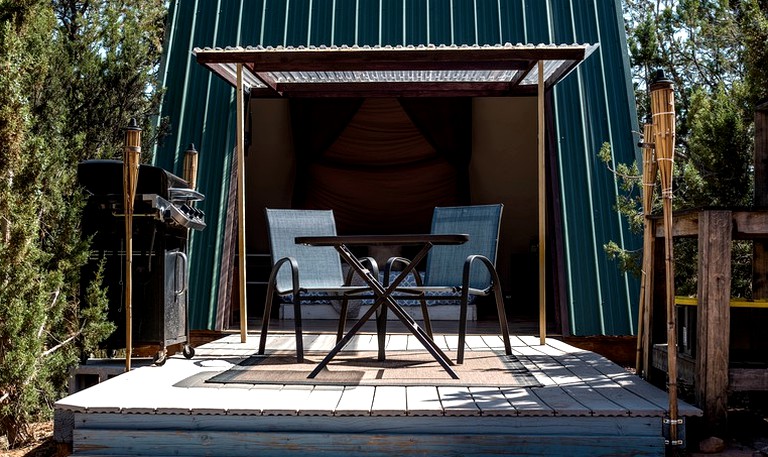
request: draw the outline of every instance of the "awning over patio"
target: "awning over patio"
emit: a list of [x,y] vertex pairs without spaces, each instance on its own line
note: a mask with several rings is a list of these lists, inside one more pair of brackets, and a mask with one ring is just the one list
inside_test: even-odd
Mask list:
[[233,86],[237,86],[237,65],[243,65],[243,88],[253,96],[304,97],[428,97],[443,96],[456,97],[536,95],[539,76],[538,62],[543,62],[544,86],[547,90],[566,76],[597,48],[599,44],[539,45],[506,44],[490,46],[411,46],[273,47],[261,47],[194,48],[194,53],[198,62]]
[[259,47],[195,48],[194,52],[198,61],[237,89],[237,132],[236,136],[238,164],[237,175],[240,324],[241,339],[244,343],[247,337],[246,280],[244,133],[245,109],[245,95],[268,97],[423,97],[536,96],[538,100],[538,187],[539,324],[541,344],[545,343],[546,329],[546,183],[545,160],[545,91],[564,78],[600,45],[594,44],[550,45],[505,45],[489,46],[403,46]]

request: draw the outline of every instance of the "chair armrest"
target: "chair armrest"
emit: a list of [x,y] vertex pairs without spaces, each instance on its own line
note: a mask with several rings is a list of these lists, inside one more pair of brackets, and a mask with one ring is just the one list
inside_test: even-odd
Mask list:
[[[396,263],[400,263],[406,266],[410,264],[410,260],[406,258],[402,257],[391,257],[387,262],[385,266],[384,275],[384,286],[388,287],[390,283],[390,276],[394,266]],[[419,287],[423,286],[423,282],[421,277],[415,269],[411,273],[414,277],[416,283]]]
[[494,264],[486,257],[482,255],[477,254],[468,256],[464,263],[462,283],[462,292],[468,291],[470,287],[471,270],[475,262],[479,262],[487,268],[491,276],[491,283],[485,289],[486,291],[492,288],[496,283],[496,285],[500,284],[499,277]]
[[284,257],[275,262],[271,271],[268,284],[275,284],[275,289],[279,294],[281,293],[277,288],[276,279],[277,281],[277,276],[281,268],[287,263],[291,269],[292,283],[292,292],[294,295],[298,293],[299,289],[299,268],[297,260],[292,257]]
[[[378,279],[379,274],[379,270],[378,265],[376,261],[373,257],[364,257],[360,258],[360,262],[364,265],[368,264],[367,268],[370,270],[374,277]],[[354,269],[350,267],[347,273],[344,284],[346,286],[350,285],[354,277],[355,273],[358,273]]]

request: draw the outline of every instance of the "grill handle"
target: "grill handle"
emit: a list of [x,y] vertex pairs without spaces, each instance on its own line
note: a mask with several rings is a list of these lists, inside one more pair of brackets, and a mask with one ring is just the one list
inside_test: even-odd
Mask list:
[[183,252],[174,252],[174,255],[181,258],[183,262],[182,271],[182,275],[181,275],[183,279],[182,288],[178,290],[174,290],[176,295],[180,295],[186,292],[188,284],[187,275],[187,255]]

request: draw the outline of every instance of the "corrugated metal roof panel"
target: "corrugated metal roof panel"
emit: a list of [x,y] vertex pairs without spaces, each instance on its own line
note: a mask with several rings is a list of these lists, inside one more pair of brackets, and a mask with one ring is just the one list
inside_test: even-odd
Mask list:
[[555,88],[557,108],[556,115],[560,153],[561,186],[567,255],[571,331],[578,335],[605,334],[626,334],[635,332],[637,281],[617,269],[616,264],[608,259],[602,246],[610,241],[624,242],[630,248],[639,246],[639,241],[630,234],[626,225],[614,208],[618,189],[612,175],[598,158],[597,153],[604,142],[610,143],[616,161],[630,162],[637,157],[632,131],[638,131],[634,101],[627,92],[630,82],[627,63],[625,37],[618,4],[585,0],[571,0],[570,4],[571,18],[565,16],[565,9],[556,10],[565,17],[555,21],[555,36],[565,39],[594,40],[602,43],[599,52],[581,65],[577,75]]
[[234,142],[234,99],[231,88],[194,61],[191,51],[194,47],[239,45],[292,46],[324,45],[495,44],[500,42],[521,43],[601,43],[599,50],[572,75],[556,87],[554,94],[556,136],[559,150],[560,179],[571,331],[576,335],[633,333],[638,281],[621,274],[603,251],[603,244],[622,239],[629,248],[640,246],[613,208],[617,191],[612,175],[596,157],[602,143],[610,141],[616,161],[629,162],[637,157],[632,132],[638,130],[627,60],[625,39],[619,0],[504,0],[477,2],[471,0],[373,1],[339,0],[261,0],[174,1],[169,16],[172,25],[164,59],[167,89],[162,114],[171,118],[172,134],[156,152],[156,164],[180,174],[183,150],[190,141],[200,145],[200,189],[208,197],[202,205],[209,222],[207,230],[194,235],[191,256],[191,327],[214,329],[223,226],[223,208],[229,186],[229,158]]
[[[548,45],[513,45],[508,43],[503,45],[398,46],[285,46],[269,47],[257,46],[193,49],[197,60],[232,86],[236,85],[237,64],[244,64],[243,83],[246,90],[267,89],[267,94],[285,96],[296,90],[306,96],[314,90],[316,96],[328,96],[331,88],[323,85],[334,83],[345,83],[344,96],[355,96],[354,91],[382,91],[386,88],[395,97],[409,92],[424,93],[428,91],[455,96],[485,92],[501,96],[535,94],[538,81],[538,60],[543,60],[545,86],[549,88],[568,75],[580,62],[589,57],[599,46],[586,44]],[[447,85],[416,86],[420,82],[459,83]]]

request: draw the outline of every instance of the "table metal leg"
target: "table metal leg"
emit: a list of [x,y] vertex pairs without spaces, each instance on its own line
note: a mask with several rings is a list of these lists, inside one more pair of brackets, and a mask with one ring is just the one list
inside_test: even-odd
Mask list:
[[[427,243],[422,249],[414,258],[412,262],[406,266],[388,287],[385,288],[379,281],[379,278],[374,276],[352,252],[344,245],[340,245],[335,247],[343,259],[349,264],[351,268],[357,272],[372,289],[378,297],[371,307],[377,309],[377,331],[378,353],[378,360],[382,361],[386,360],[386,354],[385,350],[386,340],[387,317],[388,305],[385,304],[387,297],[391,298],[391,295],[397,287],[426,255],[432,245]],[[388,301],[395,303],[392,299]]]
[[315,368],[308,376],[308,378],[315,378],[342,348],[346,346],[363,325],[369,320],[378,307],[376,303],[383,302],[383,300],[379,299],[355,324],[347,333]]
[[389,297],[388,301],[392,300],[389,304],[393,312],[398,316],[401,321],[421,343],[440,364],[449,375],[454,379],[460,378],[451,367],[453,363],[448,357],[434,342],[418,324],[408,315],[406,311],[399,306]]
[[[407,328],[438,362],[453,379],[460,378],[451,367],[453,363],[416,322],[391,296],[397,287],[427,253],[432,246],[429,242],[391,284],[386,288],[365,268],[346,246],[342,245],[336,247],[340,254],[363,278],[371,287],[378,297],[371,307],[308,376],[308,378],[315,378],[320,372],[351,339],[379,308],[383,308],[381,314],[385,318],[384,309],[389,308]],[[381,331],[384,326],[378,321],[377,328],[379,347],[379,359],[384,361],[384,339]]]

